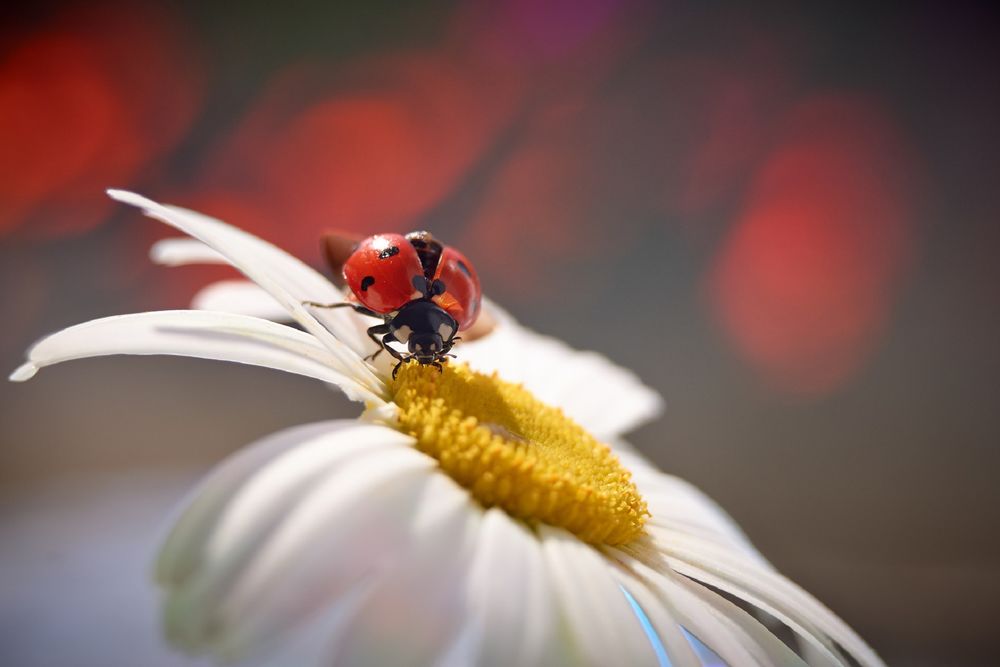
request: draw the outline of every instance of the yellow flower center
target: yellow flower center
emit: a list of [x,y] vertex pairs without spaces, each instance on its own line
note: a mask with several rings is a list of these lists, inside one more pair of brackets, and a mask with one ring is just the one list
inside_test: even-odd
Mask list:
[[446,364],[442,373],[435,368],[412,363],[404,365],[393,385],[394,401],[399,407],[399,427],[417,440],[417,448],[436,459],[444,471],[473,494],[484,507],[497,506],[528,523],[541,522],[565,528],[586,542],[616,545],[628,542],[640,535],[648,510],[630,477],[611,450],[555,408],[543,404],[523,387],[469,370],[465,365]]

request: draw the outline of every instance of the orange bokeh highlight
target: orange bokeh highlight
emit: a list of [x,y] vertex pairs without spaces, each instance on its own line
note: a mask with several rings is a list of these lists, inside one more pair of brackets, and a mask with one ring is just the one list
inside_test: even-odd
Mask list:
[[191,49],[174,15],[160,8],[127,4],[96,4],[65,11],[18,40],[0,59],[0,176],[0,233],[20,229],[28,236],[44,238],[86,231],[103,221],[112,209],[102,190],[109,185],[130,185],[152,162],[177,144],[192,123],[201,101],[201,75],[190,55]]
[[770,385],[794,394],[815,395],[832,391],[852,376],[870,354],[889,317],[895,290],[913,250],[913,165],[909,151],[891,117],[875,103],[860,97],[830,95],[811,98],[795,106],[781,123],[780,137],[754,176],[741,214],[726,238],[709,275],[711,305],[736,348]]

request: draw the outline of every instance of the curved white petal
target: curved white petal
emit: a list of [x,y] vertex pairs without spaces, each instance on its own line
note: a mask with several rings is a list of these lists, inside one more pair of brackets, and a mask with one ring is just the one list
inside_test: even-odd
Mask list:
[[[807,667],[807,663],[759,621],[745,611],[715,592],[683,577],[671,576],[660,579],[671,593],[674,605],[680,610],[686,627],[706,645],[719,653],[715,646],[725,645],[727,637],[739,644],[748,652],[751,662],[741,663],[735,655],[725,658],[729,664],[757,664],[761,667]],[[820,667],[823,662],[812,662],[810,667]]]
[[360,358],[370,344],[358,336],[356,327],[347,314],[337,310],[309,311],[303,305],[303,301],[338,302],[343,300],[341,292],[319,273],[280,249],[256,237],[215,219],[179,207],[163,205],[136,194],[120,190],[109,190],[108,194],[114,199],[140,208],[149,216],[162,221],[200,240],[225,257],[231,264],[264,289],[289,312],[294,319],[323,343],[349,373],[374,393],[385,394],[384,384]]
[[284,431],[249,448],[206,480],[164,544],[158,563],[157,577],[161,584],[177,587],[184,585],[192,572],[199,567],[218,567],[220,562],[238,560],[248,556],[284,519],[286,512],[303,498],[307,492],[340,467],[390,447],[410,447],[413,441],[400,433],[374,425],[362,425],[352,421],[330,421]]
[[429,481],[424,493],[415,503],[410,529],[413,539],[408,552],[389,567],[373,582],[369,593],[346,624],[342,636],[325,664],[397,666],[404,667],[456,663],[451,653],[465,653],[464,647],[456,643],[461,625],[467,614],[465,592],[473,551],[481,523],[481,512],[466,492],[446,476],[438,474]]
[[[200,290],[192,299],[192,308],[240,313],[278,321],[291,321],[291,316],[270,294],[251,281],[232,280],[213,283]],[[311,305],[306,308],[324,322],[335,322],[337,335],[353,341],[352,347],[366,358],[368,364],[384,377],[388,377],[397,360],[387,354],[380,354],[372,360],[371,355],[380,349],[367,335],[367,328],[377,324],[382,324],[382,320],[358,314],[349,308],[329,309]]]
[[239,664],[255,667],[325,667],[331,664],[331,654],[347,630],[347,623],[370,593],[374,577],[370,576],[353,585],[326,609],[301,623],[290,632],[287,639],[243,660]]
[[190,356],[256,365],[312,377],[339,386],[351,399],[379,403],[384,400],[346,373],[337,371],[340,362],[310,335],[292,328],[261,319],[231,314],[200,311],[160,311],[102,318],[70,327],[40,340],[27,352],[28,362],[15,370],[10,379],[16,381],[28,380],[42,367],[70,360],[118,354]]
[[803,667],[803,661],[757,620],[714,592],[663,568],[652,568],[617,549],[609,549],[608,553],[641,580],[649,589],[670,611],[676,621],[730,665],[743,665],[762,667],[790,666]]
[[654,534],[654,539],[672,569],[691,578],[729,593],[757,607],[778,619],[794,631],[820,656],[833,665],[841,664],[837,648],[832,642],[836,642],[863,666],[883,666],[882,660],[846,624],[814,598],[789,580],[772,569],[737,551],[698,537],[674,533],[668,537]]
[[650,530],[661,529],[708,538],[735,549],[763,564],[768,563],[752,544],[737,523],[716,503],[693,485],[677,477],[660,472],[638,454],[616,449],[616,453],[624,466],[632,472],[633,480],[645,501],[651,514],[648,523]]
[[[162,548],[157,565],[157,580],[166,592],[166,632],[173,642],[189,650],[233,655],[251,644],[268,648],[262,636],[258,642],[243,640],[244,647],[237,645],[237,624],[223,613],[227,595],[232,596],[233,588],[292,516],[315,498],[314,493],[342,479],[355,486],[409,475],[408,470],[426,471],[431,461],[412,450],[412,440],[392,429],[345,420],[336,420],[297,427],[274,434],[237,453],[215,469],[191,495]],[[402,457],[383,457],[377,465],[384,471],[376,476],[362,474],[371,468],[357,465],[391,449],[400,450]],[[248,617],[267,617],[266,609],[250,608]],[[262,633],[268,637],[280,634],[278,621]],[[343,581],[345,596],[350,597],[351,581]],[[330,603],[324,599],[315,603],[322,607]],[[335,525],[330,528],[335,533],[342,529]],[[283,597],[280,588],[275,598]]]
[[541,335],[525,328],[491,301],[483,304],[497,320],[495,329],[481,339],[459,343],[454,350],[459,360],[467,363],[474,369],[489,373],[495,371],[506,380],[523,384],[542,401],[559,407],[599,439],[612,439],[656,417],[662,411],[662,400],[657,393],[642,383],[634,373],[616,365],[598,353],[578,351],[553,338]]
[[468,615],[463,633],[470,635],[469,650],[456,664],[503,667],[514,664],[523,666],[546,665],[568,660],[567,647],[559,635],[560,626],[552,590],[547,577],[546,564],[539,541],[527,527],[501,510],[494,508],[485,512],[468,581]]
[[207,546],[226,509],[242,487],[269,464],[287,452],[338,436],[340,430],[356,425],[354,421],[331,420],[292,427],[270,435],[238,451],[212,470],[189,494],[182,504],[158,556],[155,575],[158,583],[165,587],[180,587],[201,566]]
[[543,525],[537,529],[542,540],[550,579],[569,635],[578,653],[578,659],[583,665],[658,665],[659,661],[653,648],[611,572],[612,565],[596,550],[563,530]]
[[254,283],[244,280],[228,280],[215,282],[200,290],[192,299],[192,307],[196,309],[242,314],[279,322],[292,320],[286,310],[269,294]]
[[614,573],[621,586],[631,594],[642,610],[659,639],[671,667],[701,667],[702,663],[694,649],[685,636],[675,613],[668,604],[634,574],[624,569],[616,569]]
[[167,608],[168,620],[200,649],[227,659],[238,659],[284,641],[294,629],[323,612],[355,586],[407,555],[408,544],[412,541],[411,520],[427,485],[434,479],[431,460],[410,448],[390,448],[353,459],[323,476],[286,509],[284,520],[266,530],[250,531],[251,544],[236,543],[234,554],[246,554],[242,559],[217,552],[214,566],[205,567],[183,588],[170,592]]
[[150,258],[155,263],[166,266],[180,266],[194,264],[230,264],[224,256],[204,243],[196,239],[187,237],[164,239],[154,243],[150,250]]

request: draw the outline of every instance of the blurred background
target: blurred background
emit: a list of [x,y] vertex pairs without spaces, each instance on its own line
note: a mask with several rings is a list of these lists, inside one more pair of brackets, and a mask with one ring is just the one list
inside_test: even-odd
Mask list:
[[[1000,417],[996,400],[1000,370],[1000,188],[997,183],[1000,29],[985,2],[780,6],[632,0],[291,3],[252,2],[25,3],[0,9],[0,361],[11,370],[39,335],[91,318],[131,311],[184,307],[198,287],[227,274],[220,268],[154,268],[146,251],[168,231],[103,197],[107,186],[127,187],[237,223],[319,266],[318,236],[331,226],[363,233],[427,228],[474,259],[487,293],[528,325],[632,367],[668,401],[665,417],[633,434],[632,441],[665,470],[694,482],[726,507],[776,566],[836,610],[893,665],[995,665],[1000,613]],[[60,365],[24,385],[0,383],[0,665],[189,665],[161,646],[148,571],[152,554],[171,509],[207,468],[259,436],[304,421],[356,414],[356,407],[311,381],[257,369],[180,359],[111,358]]]

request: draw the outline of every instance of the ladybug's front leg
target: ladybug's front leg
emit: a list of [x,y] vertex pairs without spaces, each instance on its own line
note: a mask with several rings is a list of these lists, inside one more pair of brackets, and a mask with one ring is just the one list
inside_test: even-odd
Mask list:
[[316,308],[329,309],[348,307],[352,308],[357,312],[364,315],[374,317],[382,317],[379,314],[362,305],[349,302],[341,302],[329,304],[311,301],[303,301],[302,305]]
[[394,342],[399,342],[394,336],[389,325],[386,323],[373,326],[367,329],[367,334],[371,340],[379,346],[377,350],[364,359],[373,361],[383,350],[388,351],[393,357],[400,361],[404,359],[403,355],[390,346],[389,343]]

